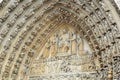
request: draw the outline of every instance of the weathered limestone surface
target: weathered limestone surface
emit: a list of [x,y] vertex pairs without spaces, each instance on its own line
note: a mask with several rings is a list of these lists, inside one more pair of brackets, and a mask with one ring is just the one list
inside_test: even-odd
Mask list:
[[[2,0],[2,2],[0,2],[0,80],[26,80],[30,73],[31,69],[31,65],[32,65],[34,60],[42,55],[45,57],[49,56],[49,54],[40,54],[41,50],[48,52],[50,50],[43,50],[43,48],[50,37],[57,31],[62,29],[64,24],[65,25],[70,25],[68,26],[64,26],[64,28],[69,28],[71,29],[81,36],[88,44],[91,50],[91,54],[93,55],[94,63],[97,65],[96,70],[101,78],[101,80],[105,80],[108,75],[108,71],[111,70],[114,75],[112,75],[112,77],[117,79],[119,75],[115,73],[113,67],[114,59],[113,57],[120,54],[120,11],[114,0]],[[75,33],[71,34],[72,38],[72,45],[73,43],[71,50],[70,49],[67,41],[64,46],[62,44],[60,50],[65,51],[67,52],[72,51],[74,52],[78,50],[77,47],[74,47],[76,42],[75,40],[75,36],[72,35]],[[57,44],[52,43],[54,46],[50,47],[55,51],[51,51],[51,55],[55,55],[56,52],[55,47],[53,47]],[[115,67],[116,70],[120,71],[118,67]],[[81,49],[82,45],[78,45],[81,51]],[[49,49],[50,45],[47,45],[48,49]],[[66,38],[62,39],[64,41],[65,39]]]

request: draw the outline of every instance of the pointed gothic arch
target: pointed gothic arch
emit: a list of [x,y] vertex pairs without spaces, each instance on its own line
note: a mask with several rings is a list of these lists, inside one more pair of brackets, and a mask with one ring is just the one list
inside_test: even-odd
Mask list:
[[[18,74],[21,69],[21,65],[22,66],[26,64],[29,64],[32,59],[34,59],[34,54],[36,57],[38,53],[44,45],[46,41],[54,31],[55,30],[59,29],[63,23],[67,23],[71,25],[76,29],[78,29],[78,31],[88,42],[90,46],[93,51],[94,56],[96,56],[101,60],[101,70],[102,68],[103,70],[106,65],[106,64],[110,64],[111,62],[109,59],[107,62],[105,58],[110,58],[112,53],[112,55],[117,54],[119,54],[120,48],[118,47],[120,44],[118,37],[119,39],[120,22],[119,24],[120,19],[115,8],[110,1],[100,0],[94,0],[96,1],[90,0],[84,0],[86,1],[80,0],[64,0],[66,1],[60,0],[19,0],[13,1],[7,0],[3,0],[3,1],[0,5],[0,57],[0,61],[1,67],[0,74],[0,79],[7,80],[14,78],[16,79],[16,75],[18,78]],[[101,72],[105,73],[104,78],[106,75],[106,71],[111,67],[107,65],[107,69]]]

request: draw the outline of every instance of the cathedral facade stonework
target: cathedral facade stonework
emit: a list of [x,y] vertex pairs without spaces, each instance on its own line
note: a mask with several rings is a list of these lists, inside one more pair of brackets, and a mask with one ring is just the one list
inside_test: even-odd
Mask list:
[[119,80],[120,78],[120,38],[120,0],[0,0],[0,80]]

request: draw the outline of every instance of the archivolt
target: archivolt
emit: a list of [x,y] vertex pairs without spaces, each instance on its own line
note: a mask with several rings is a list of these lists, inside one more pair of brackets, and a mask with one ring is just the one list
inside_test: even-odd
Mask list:
[[[94,0],[96,1],[88,0],[85,1],[81,0],[52,0],[18,0],[12,1],[12,0],[8,3],[7,1],[6,3],[1,5],[0,22],[0,60],[1,68],[0,75],[1,73],[0,79],[2,80],[12,79],[10,78],[15,79],[19,76],[21,68],[25,65],[26,68],[30,67],[29,65],[34,58],[36,56],[37,56],[42,47],[46,42],[47,40],[54,32],[55,31],[61,27],[61,25],[67,23],[67,24],[71,24],[88,42],[95,55],[100,56],[101,56],[104,62],[107,63],[109,62],[104,61],[104,54],[106,54],[108,58],[110,54],[117,53],[119,49],[116,48],[115,51],[110,50],[114,48],[115,46],[120,45],[116,43],[118,43],[117,36],[119,32],[119,30],[117,26],[118,24],[116,20],[112,15],[109,18],[109,14],[113,14],[111,13],[112,11],[107,7],[105,8],[101,3],[107,4],[102,1]],[[111,51],[113,52],[109,53],[109,50]]]

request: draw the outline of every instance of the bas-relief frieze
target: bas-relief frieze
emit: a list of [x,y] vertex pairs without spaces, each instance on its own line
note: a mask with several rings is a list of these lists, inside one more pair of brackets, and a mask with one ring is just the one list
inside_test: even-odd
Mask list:
[[86,51],[86,53],[83,49],[84,44],[83,46],[82,38],[77,34],[74,31],[72,32],[65,29],[58,32],[52,37],[49,39],[45,46],[43,53],[47,55],[42,55],[42,57],[38,58],[40,59],[34,62],[34,66],[31,69],[31,75],[34,75],[29,77],[29,80],[34,80],[32,79],[38,80],[36,79],[45,80],[43,79],[48,80],[76,80],[89,79],[93,79],[95,80],[96,76],[95,74],[96,74],[94,64],[93,66],[92,54]]

